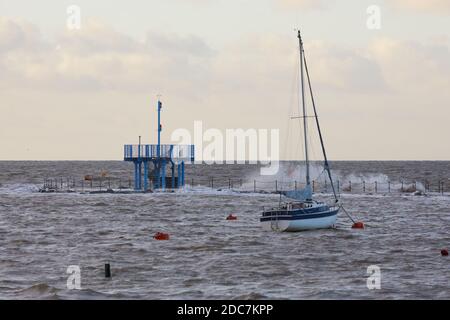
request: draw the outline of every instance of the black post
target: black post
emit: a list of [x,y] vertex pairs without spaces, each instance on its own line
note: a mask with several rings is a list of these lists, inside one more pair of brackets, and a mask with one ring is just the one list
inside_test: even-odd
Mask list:
[[278,191],[278,182],[276,179],[275,183],[275,187],[277,193]]
[[363,193],[365,193],[365,181],[363,181]]
[[110,264],[108,263],[106,264],[105,265],[105,278],[111,278]]
[[349,181],[349,191],[351,194],[352,190],[352,183],[353,182]]
[[297,181],[295,181],[295,190],[297,190]]
[[388,181],[388,193],[392,192],[391,191],[391,183],[392,182]]
[[375,193],[377,193],[377,181],[375,181]]
[[231,178],[229,178],[229,189],[231,189]]

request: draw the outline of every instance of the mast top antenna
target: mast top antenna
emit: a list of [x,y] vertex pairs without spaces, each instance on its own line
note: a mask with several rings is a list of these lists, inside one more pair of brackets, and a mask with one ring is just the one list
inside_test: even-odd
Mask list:
[[300,30],[298,29],[297,28],[298,38],[302,44],[302,39]]

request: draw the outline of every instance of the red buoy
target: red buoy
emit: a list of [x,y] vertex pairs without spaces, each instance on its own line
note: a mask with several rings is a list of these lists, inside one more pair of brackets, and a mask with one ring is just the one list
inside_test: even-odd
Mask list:
[[441,251],[441,255],[444,256],[448,256],[449,254],[447,249],[442,249]]
[[153,237],[154,239],[159,240],[169,240],[169,234],[160,232],[157,232]]
[[364,229],[364,223],[362,222],[356,222],[352,225],[352,229]]
[[237,220],[237,217],[232,214],[228,215],[229,216],[225,219],[228,220]]

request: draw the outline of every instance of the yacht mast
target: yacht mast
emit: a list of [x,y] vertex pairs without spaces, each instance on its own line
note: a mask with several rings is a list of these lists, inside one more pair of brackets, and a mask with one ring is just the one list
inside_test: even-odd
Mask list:
[[306,186],[308,187],[310,184],[310,176],[309,159],[307,137],[307,117],[305,104],[304,83],[303,58],[304,51],[303,50],[303,44],[300,32],[300,30],[298,30],[298,34],[300,53],[300,68],[301,86],[302,100],[303,116],[304,138],[305,153],[306,173]]

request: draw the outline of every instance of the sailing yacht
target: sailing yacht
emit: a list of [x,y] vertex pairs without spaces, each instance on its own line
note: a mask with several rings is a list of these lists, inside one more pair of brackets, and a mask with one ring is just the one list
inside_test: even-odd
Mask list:
[[[300,74],[301,86],[302,108],[303,113],[301,117],[303,120],[306,173],[306,185],[304,189],[287,191],[283,193],[287,198],[294,200],[279,205],[278,207],[263,211],[260,221],[264,230],[285,231],[289,232],[316,229],[330,228],[334,227],[340,207],[338,206],[339,201],[336,194],[326,153],[321,132],[315,104],[302,40],[299,30],[298,34],[300,57]],[[308,151],[307,134],[307,114],[305,104],[305,95],[304,74],[306,73],[309,91],[314,112],[314,116],[316,124],[324,158],[324,168],[327,173],[330,180],[335,202],[331,205],[314,200],[310,177],[310,164]]]

